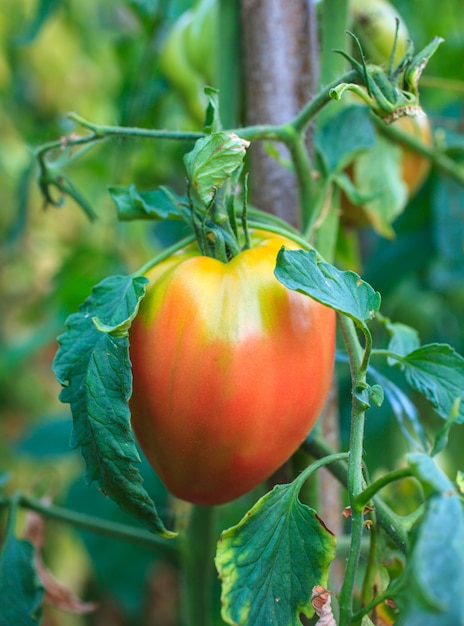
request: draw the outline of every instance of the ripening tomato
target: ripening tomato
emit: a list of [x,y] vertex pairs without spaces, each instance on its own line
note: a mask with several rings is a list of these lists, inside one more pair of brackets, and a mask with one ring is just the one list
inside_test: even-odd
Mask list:
[[[407,148],[403,147],[402,151],[401,170],[403,179],[408,189],[409,197],[413,196],[425,180],[430,170],[430,160],[424,156]],[[400,117],[394,124],[402,131],[421,141],[427,145],[432,145],[432,133],[429,119],[425,114],[413,117],[409,116]]]
[[[363,226],[369,224],[380,233],[386,236],[391,236],[390,224],[406,208],[407,204],[424,182],[430,170],[430,160],[424,155],[384,139],[382,144],[378,144],[356,158],[355,162],[348,167],[346,171],[356,188],[362,190],[368,200],[362,204],[354,204],[344,192],[341,197],[341,214],[343,222],[348,225]],[[394,121],[392,126],[427,145],[432,145],[432,133],[429,118],[424,114],[415,116],[403,116]],[[393,157],[397,153],[399,160],[399,171],[397,175],[391,170],[385,171],[384,167],[387,148]],[[397,192],[399,183],[404,191]]]
[[200,255],[197,245],[193,244],[154,267],[147,275],[150,283],[130,332],[130,353],[133,369],[132,424],[138,440],[148,460],[170,491],[179,498],[202,505],[220,504],[236,498],[257,486],[282,465],[300,445],[315,423],[321,411],[331,382],[335,344],[335,312],[301,294],[286,289],[274,276],[276,256],[282,245],[291,250],[298,247],[288,238],[256,230],[252,235],[252,247],[240,253],[228,263]]

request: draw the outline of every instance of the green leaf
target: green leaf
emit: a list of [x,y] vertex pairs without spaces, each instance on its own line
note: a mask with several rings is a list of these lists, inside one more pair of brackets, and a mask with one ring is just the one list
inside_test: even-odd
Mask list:
[[193,188],[197,193],[200,199],[205,205],[209,205],[217,189],[221,187],[231,175],[242,164],[249,142],[230,132],[216,132],[197,141],[193,150],[184,156],[184,160],[188,176]]
[[431,197],[433,216],[433,228],[434,246],[436,250],[435,258],[431,269],[434,285],[438,291],[454,294],[460,289],[464,279],[464,259],[462,242],[464,241],[464,191],[463,186],[449,177],[437,176],[434,182]]
[[356,159],[353,172],[354,184],[359,194],[367,199],[361,206],[373,228],[380,234],[391,239],[394,233],[391,224],[405,208],[408,198],[408,193],[406,185],[402,179],[401,172],[401,148],[379,135],[374,147],[363,153]]
[[[426,397],[432,404],[439,415],[446,420],[453,410],[453,406],[457,398],[462,398],[464,391],[464,358],[459,354],[455,352],[453,348],[446,344],[427,344],[413,351],[402,358],[400,363],[405,372],[406,379],[411,386]],[[464,402],[460,402],[459,414],[455,422],[464,423]]]
[[[420,342],[417,330],[411,327],[401,323],[393,323],[388,321],[386,324],[386,328],[390,335],[390,340],[388,350],[393,353],[402,356],[404,356],[410,353],[414,350],[420,347]],[[388,361],[390,365],[394,365],[397,362],[389,356]]]
[[451,428],[456,422],[459,417],[459,414],[461,402],[461,398],[457,398],[454,403],[451,411],[446,421],[437,433],[435,439],[431,454],[433,456],[437,455],[445,449],[448,443],[449,435]]
[[135,185],[126,185],[110,186],[108,189],[111,197],[115,203],[119,220],[124,221],[128,221],[140,219],[152,219],[156,220],[177,219],[182,219],[188,214],[188,210],[182,204],[186,202],[185,198],[178,197],[168,187],[161,187],[157,190],[142,192],[138,192]]
[[0,473],[0,489],[1,489],[7,484],[10,479],[10,475],[9,472],[4,472]]
[[[70,404],[73,416],[72,447],[79,447],[86,462],[86,478],[89,484],[96,480],[103,492],[115,500],[122,509],[135,517],[150,530],[165,536],[172,536],[164,527],[156,511],[155,505],[142,486],[141,475],[135,464],[141,463],[131,428],[128,401],[132,391],[132,383],[127,332],[128,322],[135,316],[140,300],[144,294],[147,281],[145,277],[112,276],[98,284],[76,314],[71,315],[66,322],[68,331],[58,338],[60,346],[54,361],[54,370],[58,380],[64,387],[60,395],[60,401]],[[117,332],[101,332],[93,322],[97,317],[101,322],[101,326]]]
[[[428,443],[422,422],[420,421],[417,409],[408,396],[393,381],[382,374],[370,365],[368,372],[381,386],[405,438],[415,447],[419,441],[423,450],[428,450]],[[414,438],[410,431],[411,426],[416,438]]]
[[341,271],[326,262],[318,261],[315,251],[296,250],[292,251],[281,249],[278,254],[275,274],[279,281],[288,288],[307,295],[318,301],[351,318],[359,327],[366,328],[366,322],[373,318],[380,307],[381,298],[379,293],[352,271]]
[[46,22],[62,5],[61,0],[40,0],[33,6],[36,6],[35,13],[26,28],[25,32],[20,35],[16,38],[16,44],[24,46],[30,44],[37,36]]
[[394,598],[400,610],[400,618],[394,623],[398,626],[422,626],[427,623],[436,626],[452,626],[464,623],[464,517],[463,508],[458,496],[445,493],[431,497],[427,504],[427,510],[415,534],[414,540],[402,578],[402,586],[398,595]]
[[456,481],[458,488],[462,495],[463,493],[464,495],[464,472],[458,471],[457,474]]
[[355,105],[346,107],[339,113],[328,120],[316,134],[315,139],[316,148],[321,155],[329,172],[333,173],[344,169],[362,152],[374,146],[376,139],[376,135],[368,107]]
[[208,100],[205,123],[203,128],[205,133],[210,134],[221,130],[221,123],[219,113],[219,91],[212,87],[207,86],[204,90]]
[[371,398],[369,385],[365,383],[359,383],[355,388],[353,392],[354,397],[356,398],[365,411],[370,408],[370,402]]
[[414,475],[421,483],[427,496],[438,494],[448,495],[454,491],[454,486],[448,478],[429,455],[417,452],[418,453],[409,453],[407,456],[408,463],[412,470]]
[[379,385],[375,384],[369,387],[369,394],[370,398],[374,405],[378,407],[382,406],[384,399],[384,392],[383,388]]
[[262,497],[237,525],[223,532],[217,547],[216,565],[222,582],[222,616],[226,623],[241,626],[297,626],[301,624],[299,614],[310,616],[314,613],[311,603],[312,588],[316,585],[326,586],[329,566],[335,555],[335,538],[318,517],[316,512],[298,500],[297,487],[291,485],[278,485],[269,493]]
[[35,424],[26,431],[24,437],[20,439],[16,448],[19,453],[30,455],[41,460],[48,457],[56,457],[77,454],[70,450],[69,443],[71,432],[71,425],[69,412],[68,414],[50,419],[45,419]]
[[148,24],[151,21],[146,18],[153,18],[158,12],[160,8],[160,0],[128,0],[128,4],[134,8],[140,14],[143,19],[147,20]]
[[0,556],[0,624],[7,626],[38,626],[41,621],[42,611],[41,607],[44,595],[44,590],[36,571],[34,564],[34,548],[30,542],[17,539],[14,535],[10,535],[3,546]]

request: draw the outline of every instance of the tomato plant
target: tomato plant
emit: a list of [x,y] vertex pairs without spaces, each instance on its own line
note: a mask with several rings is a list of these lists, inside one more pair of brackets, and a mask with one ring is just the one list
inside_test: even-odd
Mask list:
[[[118,105],[96,111],[121,110],[121,124],[107,125],[70,113],[58,136],[33,150],[41,202],[57,208],[70,198],[85,211],[68,224],[68,206],[61,207],[59,226],[54,209],[36,217],[49,236],[29,240],[26,210],[32,169],[21,180],[20,208],[7,258],[21,257],[21,266],[4,264],[13,311],[7,314],[0,365],[6,419],[1,421],[0,523],[0,624],[33,626],[56,621],[55,610],[66,610],[78,626],[107,620],[107,598],[121,610],[121,623],[193,626],[262,626],[420,624],[464,624],[464,528],[462,448],[464,357],[451,345],[462,330],[463,140],[457,120],[454,135],[422,98],[422,70],[443,39],[437,35],[416,54],[390,23],[391,52],[366,28],[345,34],[350,5],[344,0],[317,2],[323,23],[321,84],[301,84],[315,68],[296,60],[296,48],[310,29],[312,3],[242,3],[245,64],[252,82],[274,73],[287,79],[267,90],[274,117],[243,88],[236,92],[238,3],[227,0],[154,2],[127,0],[118,5],[116,24],[138,43],[132,48],[118,42],[119,58],[137,59],[140,74],[123,77],[134,88]],[[195,71],[178,90],[191,110],[189,119],[175,108],[160,51],[180,54],[170,69]],[[35,415],[37,370],[60,413],[44,421]],[[369,229],[348,228],[340,209],[340,192],[364,210]],[[58,4],[41,0],[28,37],[35,37]],[[256,175],[254,146],[260,142],[275,167]],[[91,150],[103,145],[109,150],[95,160],[99,173],[89,179],[76,164],[91,163]],[[101,278],[77,309],[86,267]],[[46,318],[49,306],[55,315],[51,328],[42,323],[34,337],[14,332]],[[118,218],[94,219],[105,209],[96,190],[105,188]],[[26,315],[22,309],[20,267],[29,267]],[[209,72],[218,74],[221,91],[199,87]],[[13,71],[11,104],[28,73]],[[253,104],[263,116],[250,122],[238,112]],[[50,519],[71,550],[64,556],[55,532],[46,532]],[[27,347],[47,346],[25,369]],[[433,173],[402,215],[407,199],[416,192],[430,167]],[[121,146],[115,170],[108,167],[115,140]],[[426,118],[416,118],[421,108],[428,112],[437,142],[432,142]],[[62,243],[86,240],[68,258]],[[425,291],[434,307],[419,320]],[[101,15],[107,28],[114,8],[108,3]],[[70,0],[66,20],[84,3]],[[68,582],[72,590],[54,580],[47,566]],[[25,433],[28,412],[37,426]],[[58,349],[41,336],[57,335]],[[362,98],[362,107],[346,98],[353,93]],[[145,116],[139,117],[145,98],[151,102]],[[264,188],[270,202],[255,201]],[[377,61],[371,49],[389,57]],[[329,57],[344,63],[330,68]],[[58,242],[49,247],[56,226]]]
[[133,427],[146,456],[171,492],[182,499],[201,504],[217,504],[234,499],[256,487],[291,456],[308,434],[321,412],[330,384],[333,366],[335,339],[335,318],[333,310],[303,296],[286,290],[274,276],[275,258],[282,245],[291,250],[297,246],[289,239],[263,232],[254,232],[250,248],[240,253],[227,263],[201,255],[197,245],[181,251],[154,267],[148,274],[150,285],[130,334],[134,392],[131,402]]

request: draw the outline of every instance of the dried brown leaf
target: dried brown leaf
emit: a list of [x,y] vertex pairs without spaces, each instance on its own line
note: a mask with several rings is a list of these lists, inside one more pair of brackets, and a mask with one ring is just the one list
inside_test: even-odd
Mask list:
[[312,600],[311,598],[312,605],[319,619],[315,626],[337,626],[332,610],[331,603],[331,595],[328,590],[321,586],[314,586],[312,592]]
[[342,516],[347,519],[351,519],[352,515],[352,513],[351,506],[348,506],[344,508],[342,512]]
[[[344,508],[342,512],[342,516],[347,519],[351,519],[352,515],[352,513],[351,506],[348,506]],[[374,507],[370,506],[371,505],[366,505],[363,510],[363,515],[366,515],[375,510]]]
[[76,614],[86,614],[95,611],[99,605],[92,602],[84,602],[77,596],[65,585],[56,579],[50,571],[44,564],[40,553],[36,553],[35,559],[36,567],[39,576],[45,589],[45,595],[44,602],[49,605],[64,611]]
[[67,612],[78,614],[87,614],[97,609],[97,603],[84,602],[79,598],[67,587],[56,579],[43,562],[41,552],[45,539],[45,522],[43,516],[33,511],[27,511],[25,525],[23,536],[26,540],[30,541],[34,547],[35,551],[34,555],[36,568],[39,577],[45,589],[45,594],[44,603]]

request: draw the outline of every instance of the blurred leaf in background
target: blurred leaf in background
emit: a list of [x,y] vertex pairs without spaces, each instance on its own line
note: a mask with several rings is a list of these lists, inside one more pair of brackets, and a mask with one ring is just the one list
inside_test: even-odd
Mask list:
[[[65,114],[73,110],[97,122],[151,127],[190,128],[192,123],[179,97],[173,92],[159,68],[158,55],[170,25],[190,3],[185,0],[165,1],[159,0],[3,0],[0,15],[0,179],[2,202],[0,221],[0,470],[9,469],[13,477],[6,488],[34,494],[43,482],[53,486],[57,503],[117,521],[129,521],[101,493],[78,482],[83,469],[79,455],[69,450],[70,415],[62,415],[63,407],[58,401],[59,388],[50,369],[57,347],[56,336],[63,331],[64,321],[89,294],[92,286],[108,274],[128,273],[152,256],[157,240],[139,224],[119,225],[107,186],[135,182],[143,189],[162,183],[183,184],[181,161],[183,144],[113,141],[94,147],[87,157],[69,168],[69,175],[98,217],[93,224],[69,197],[60,207],[45,207],[38,191],[34,150],[40,144],[77,131]],[[55,575],[77,591],[102,600],[101,620],[114,604],[114,625],[128,619],[138,621],[150,591],[167,579],[175,590],[175,573],[171,568],[156,575],[156,553],[127,542],[82,534],[82,538],[61,524],[50,523],[44,557]],[[56,614],[59,626],[82,626],[91,617]],[[157,490],[152,472],[146,472],[149,489]],[[5,515],[0,510],[0,535]]]

